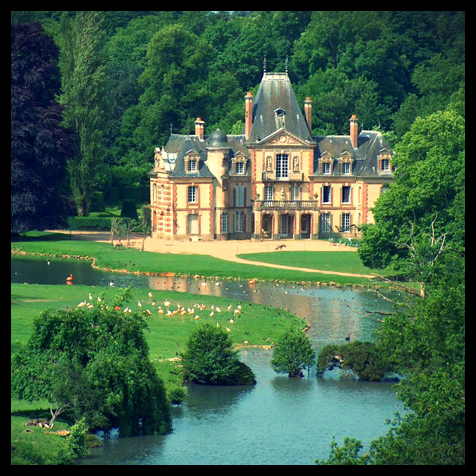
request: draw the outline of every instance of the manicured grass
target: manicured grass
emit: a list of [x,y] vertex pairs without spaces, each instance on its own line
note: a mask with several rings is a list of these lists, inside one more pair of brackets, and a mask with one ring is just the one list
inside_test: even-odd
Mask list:
[[[225,278],[229,277],[247,279],[292,281],[325,282],[333,281],[341,285],[366,284],[371,282],[366,278],[352,277],[269,268],[251,264],[247,265],[232,262],[204,255],[176,254],[164,253],[142,252],[136,249],[128,249],[116,250],[108,243],[99,243],[88,241],[73,240],[68,234],[55,234],[53,235],[40,235],[36,237],[29,236],[12,242],[11,247],[17,251],[54,256],[85,257],[96,258],[96,266],[113,270],[127,270],[133,272],[165,273],[170,272],[180,275],[195,275]],[[345,269],[341,266],[339,270],[350,272]],[[302,261],[296,266],[304,266]]]
[[253,261],[259,261],[274,264],[299,267],[327,271],[335,271],[359,274],[368,274],[375,273],[387,276],[392,274],[390,271],[371,269],[363,265],[357,253],[345,251],[279,251],[277,252],[272,252],[243,254],[237,255],[241,258]]

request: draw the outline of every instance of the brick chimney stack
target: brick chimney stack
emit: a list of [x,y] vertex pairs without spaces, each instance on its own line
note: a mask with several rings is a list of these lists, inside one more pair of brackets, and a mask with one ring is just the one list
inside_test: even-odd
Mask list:
[[245,140],[249,140],[248,139],[251,133],[252,123],[252,118],[253,100],[253,96],[251,92],[247,92],[246,96],[245,97]]
[[201,140],[204,140],[204,121],[202,121],[200,117],[198,117],[195,122],[195,135],[199,136],[200,141]]
[[357,148],[358,146],[358,120],[356,115],[352,115],[352,116],[349,122],[350,122],[350,136],[353,148]]
[[312,132],[312,101],[310,97],[306,97],[306,99],[304,102],[304,106],[305,116],[309,131]]

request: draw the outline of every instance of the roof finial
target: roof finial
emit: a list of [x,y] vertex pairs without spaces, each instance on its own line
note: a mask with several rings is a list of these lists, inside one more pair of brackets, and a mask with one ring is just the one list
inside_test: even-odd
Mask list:
[[263,73],[266,73],[266,55],[264,56],[263,65]]
[[287,75],[288,72],[288,66],[289,62],[288,60],[288,56],[286,56],[285,65],[285,71]]

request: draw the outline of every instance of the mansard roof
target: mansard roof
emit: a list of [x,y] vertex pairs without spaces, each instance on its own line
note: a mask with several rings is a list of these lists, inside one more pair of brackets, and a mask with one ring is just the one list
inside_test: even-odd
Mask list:
[[[212,133],[210,136],[205,136],[203,141],[196,135],[189,135],[171,134],[167,143],[163,149],[162,154],[164,161],[166,170],[170,173],[170,178],[188,177],[186,178],[203,177],[213,178],[214,176],[207,166],[207,148],[220,148],[229,147],[230,151],[230,159],[239,152],[247,157],[249,156],[248,150],[244,145],[245,139],[244,135],[229,135]],[[185,168],[185,157],[192,152],[200,156],[197,172],[187,172]],[[250,168],[248,166],[246,175],[249,175]],[[231,168],[231,159],[229,162],[229,168]]]
[[264,73],[261,83],[253,103],[253,108],[252,112],[253,124],[248,142],[259,142],[282,127],[287,131],[304,141],[312,141],[311,135],[304,117],[298,104],[297,100],[287,73]]
[[[384,151],[390,151],[389,147],[381,133],[377,131],[372,131],[362,130],[359,135],[356,148],[353,147],[350,136],[313,136],[313,140],[317,143],[314,154],[315,160],[314,175],[319,176],[317,164],[319,158],[324,154],[330,156],[334,159],[340,158],[344,153],[352,156],[354,160],[352,176],[357,176],[366,177],[379,176],[378,159],[379,155]],[[334,168],[333,175],[339,175],[338,168]]]

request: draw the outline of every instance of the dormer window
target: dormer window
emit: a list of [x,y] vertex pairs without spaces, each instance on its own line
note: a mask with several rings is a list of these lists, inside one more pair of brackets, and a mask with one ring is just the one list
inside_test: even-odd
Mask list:
[[339,170],[340,174],[345,175],[351,175],[353,171],[353,160],[352,156],[348,151],[344,151],[341,155],[338,160],[339,162]]
[[239,152],[238,152],[235,157],[232,158],[232,173],[239,175],[243,175],[246,171],[246,167],[247,159],[243,153]]
[[187,171],[190,172],[195,172],[197,169],[197,161],[195,160],[189,160],[188,163]]
[[378,169],[379,173],[386,173],[391,174],[392,170],[391,157],[390,153],[388,149],[382,149],[379,156],[378,157]]
[[326,151],[321,154],[321,156],[318,160],[318,172],[321,174],[327,175],[331,175],[333,172],[333,163],[334,161],[330,154]]
[[191,154],[186,156],[185,159],[185,169],[187,173],[193,173],[198,171],[198,163],[199,157],[197,154],[193,153]]

